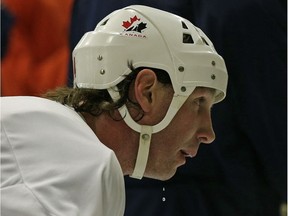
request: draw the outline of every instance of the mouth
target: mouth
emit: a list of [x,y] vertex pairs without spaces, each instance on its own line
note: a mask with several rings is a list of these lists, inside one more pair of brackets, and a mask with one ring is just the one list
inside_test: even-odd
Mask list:
[[192,150],[188,149],[190,150],[185,149],[181,149],[179,152],[181,155],[181,162],[180,166],[184,165],[186,162],[187,158],[192,158],[196,156],[198,148]]
[[187,152],[183,150],[181,150],[182,155],[184,155],[184,157],[192,158],[192,156]]
[[183,150],[184,149],[180,150],[180,151],[184,157],[188,158],[192,158],[196,156],[197,152],[198,151],[191,151]]

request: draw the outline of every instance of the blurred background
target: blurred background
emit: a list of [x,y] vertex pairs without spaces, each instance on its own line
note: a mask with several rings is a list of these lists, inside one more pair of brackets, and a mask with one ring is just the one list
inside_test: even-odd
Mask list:
[[27,0],[23,1],[15,0],[1,0],[1,92],[2,96],[13,95],[41,95],[49,89],[67,84],[68,63],[70,58],[69,41],[69,28],[71,21],[71,11],[73,0]]
[[72,86],[71,52],[85,32],[93,30],[98,22],[106,15],[114,10],[133,4],[143,4],[175,13],[189,20],[204,31],[214,44],[217,51],[224,57],[229,75],[229,81],[226,100],[213,108],[213,118],[216,140],[210,145],[201,146],[197,156],[189,161],[185,166],[180,168],[172,179],[165,182],[147,179],[139,181],[126,177],[126,216],[156,215],[161,216],[188,216],[192,215],[203,216],[282,216],[287,214],[287,14],[287,0],[243,0],[239,1],[221,0],[110,0],[103,1],[92,0],[1,0],[1,96],[24,95],[38,96],[50,89],[65,85]]

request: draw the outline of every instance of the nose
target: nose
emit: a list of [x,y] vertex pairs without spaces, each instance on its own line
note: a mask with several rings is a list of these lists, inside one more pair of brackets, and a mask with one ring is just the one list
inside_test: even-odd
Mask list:
[[205,144],[209,144],[213,142],[215,139],[215,134],[213,128],[212,128],[208,130],[204,132],[204,131],[200,133],[199,134],[198,139],[201,143]]
[[213,129],[212,122],[210,114],[209,115],[206,119],[203,119],[202,124],[198,131],[197,135],[198,141],[205,144],[209,144],[212,143],[215,139],[215,133]]

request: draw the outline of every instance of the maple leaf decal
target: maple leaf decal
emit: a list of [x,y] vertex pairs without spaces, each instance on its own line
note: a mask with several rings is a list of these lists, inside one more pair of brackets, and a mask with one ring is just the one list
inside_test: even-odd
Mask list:
[[140,17],[139,19],[136,15],[132,18],[130,18],[130,22],[128,21],[123,21],[123,22],[122,26],[127,29],[135,22],[138,21],[140,21]]
[[[140,22],[141,19],[139,18],[135,15],[134,17],[130,17],[130,21],[126,20],[128,21],[123,21],[122,25],[125,29],[124,28],[124,32],[135,32],[133,33],[137,32],[142,34],[142,30],[143,30],[147,28],[147,23],[142,22],[142,21]],[[133,35],[136,36],[140,37],[142,35],[137,34]]]

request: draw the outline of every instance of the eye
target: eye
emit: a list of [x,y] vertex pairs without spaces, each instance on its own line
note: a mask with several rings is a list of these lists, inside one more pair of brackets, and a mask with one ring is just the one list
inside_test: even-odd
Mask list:
[[198,106],[200,106],[200,102],[199,99],[194,99],[193,101],[193,105],[194,104]]
[[205,98],[204,97],[200,97],[195,99],[194,98],[193,103],[194,103],[198,106],[204,105],[202,104],[205,102]]

